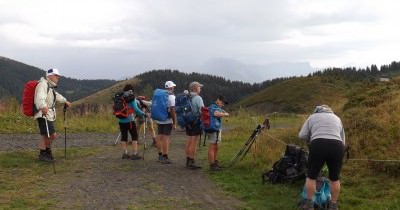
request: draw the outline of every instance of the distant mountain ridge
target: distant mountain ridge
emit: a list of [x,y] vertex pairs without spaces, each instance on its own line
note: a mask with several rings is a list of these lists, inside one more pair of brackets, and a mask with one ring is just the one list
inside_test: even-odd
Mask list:
[[225,58],[215,58],[211,59],[204,63],[202,68],[204,72],[209,73],[214,75],[223,76],[232,80],[239,80],[245,82],[254,83],[258,83],[276,78],[297,76],[306,75],[314,71],[315,71],[308,62],[279,62],[264,64],[265,65],[247,64],[243,63],[237,60]]
[[150,101],[154,90],[158,88],[164,89],[164,85],[166,81],[171,80],[177,85],[175,89],[175,94],[179,94],[188,89],[191,82],[196,81],[204,85],[201,92],[204,103],[207,106],[214,102],[219,95],[224,95],[231,105],[242,99],[264,88],[272,83],[276,83],[284,79],[280,79],[272,81],[268,81],[262,84],[253,84],[237,81],[228,80],[222,77],[207,74],[195,73],[186,73],[175,70],[163,69],[165,70],[153,70],[135,76],[134,78],[122,81],[110,87],[95,93],[76,102],[76,104],[101,104],[112,105],[111,97],[117,92],[122,91],[124,85],[129,84],[133,85],[135,90],[134,91],[136,95],[143,95],[148,97]]
[[[5,97],[14,97],[21,102],[23,87],[26,82],[30,80],[38,80],[45,75],[45,71],[35,67],[10,59],[0,56],[0,100]],[[105,79],[101,80],[80,80],[66,77],[62,77],[59,84],[59,88],[56,89],[62,94],[68,98],[68,100],[73,101],[85,97],[105,88],[117,83],[117,81]]]
[[251,84],[246,82],[238,81],[232,81],[225,78],[221,76],[217,76],[209,74],[199,73],[191,72],[193,73],[187,73],[181,72],[177,70],[155,70],[147,72],[135,76],[141,81],[138,85],[138,91],[143,90],[151,88],[153,89],[158,88],[164,88],[165,81],[171,80],[177,85],[175,89],[175,93],[181,93],[185,90],[188,90],[191,82],[195,81],[199,82],[204,85],[201,92],[201,96],[202,96],[206,105],[210,104],[215,100],[218,95],[224,95],[226,99],[233,103],[251,94],[260,90],[263,86],[259,84]]

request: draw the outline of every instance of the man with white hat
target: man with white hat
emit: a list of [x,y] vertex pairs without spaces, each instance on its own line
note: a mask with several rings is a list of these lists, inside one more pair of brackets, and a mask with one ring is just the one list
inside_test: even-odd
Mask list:
[[54,122],[56,118],[56,102],[63,103],[68,107],[72,104],[63,96],[54,90],[57,86],[60,76],[61,76],[59,70],[55,68],[53,68],[46,71],[46,78],[42,77],[39,81],[35,89],[34,103],[37,111],[34,117],[37,120],[39,129],[42,136],[38,146],[40,150],[39,157],[39,161],[53,161],[54,159],[51,149],[51,144],[54,140],[56,138],[56,134],[54,126]]
[[167,81],[165,84],[165,88],[168,94],[168,119],[164,121],[156,121],[158,127],[157,144],[159,159],[160,162],[164,164],[170,164],[171,162],[168,156],[169,149],[170,137],[172,129],[176,130],[176,123],[175,102],[175,98],[176,98],[173,92],[176,85],[175,83],[171,81]]

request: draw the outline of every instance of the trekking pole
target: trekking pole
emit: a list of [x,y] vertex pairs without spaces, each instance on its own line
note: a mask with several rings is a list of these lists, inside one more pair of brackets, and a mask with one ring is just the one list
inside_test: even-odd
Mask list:
[[142,159],[144,160],[145,152],[147,148],[146,139],[146,133],[147,119],[145,114],[144,118],[144,122],[143,131],[144,129],[143,135],[143,139],[144,143],[143,148],[143,155]]
[[251,145],[255,138],[258,134],[257,134],[261,129],[261,125],[259,124],[248,139],[245,143],[243,147],[239,151],[231,160],[228,165],[228,167],[230,167],[234,165],[239,158],[242,159],[241,157],[243,153],[243,152],[248,151],[248,149]]
[[116,139],[115,140],[115,144],[114,142],[115,146],[118,142],[121,135],[121,132],[119,132],[119,133]]
[[63,112],[64,120],[64,145],[65,146],[64,149],[64,157],[66,161],[67,157],[67,139],[66,141],[67,137],[67,133],[66,130],[67,132],[66,119],[66,112],[67,106],[68,105],[64,104]]
[[270,122],[268,116],[267,116],[262,125],[260,124],[259,124],[248,139],[245,144],[241,149],[231,160],[228,165],[228,167],[232,167],[239,159],[242,160],[247,154],[251,147],[255,141],[257,136],[261,133],[261,131],[265,128],[269,129],[270,127]]
[[[48,123],[46,115],[43,114],[42,116],[45,120],[46,130],[47,131],[48,143],[46,140],[46,145],[48,144],[50,150],[51,150],[51,146],[50,137]],[[52,160],[53,172],[55,175],[56,173],[55,160]]]
[[[240,159],[241,160],[246,156],[248,152],[252,147],[252,146],[256,141],[256,137],[258,134],[255,136],[254,135],[254,139],[250,142],[249,146],[245,149],[245,151],[243,155]],[[256,143],[255,146],[256,148]]]
[[[205,132],[204,135],[203,146],[206,146],[206,140],[207,136]],[[201,137],[200,140],[201,142]]]
[[201,139],[203,132],[202,130],[200,134],[199,144],[199,148],[200,150],[201,143]]

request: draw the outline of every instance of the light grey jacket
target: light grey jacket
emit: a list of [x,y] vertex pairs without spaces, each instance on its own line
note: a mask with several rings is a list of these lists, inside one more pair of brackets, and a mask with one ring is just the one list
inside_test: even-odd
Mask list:
[[[56,117],[56,110],[55,108],[56,102],[63,103],[67,102],[67,99],[63,96],[54,90],[54,87],[56,87],[56,84],[47,78],[42,77],[39,81],[38,85],[36,86],[34,99],[34,103],[36,107],[37,110],[39,110],[34,116],[35,119],[43,117],[43,112],[42,114],[41,108],[47,107],[49,108],[48,112],[46,116],[47,120],[51,121],[55,121]],[[54,96],[56,97],[54,100]]]
[[302,127],[299,133],[299,138],[304,139],[310,142],[315,139],[322,138],[327,139],[340,140],[345,145],[345,134],[343,126],[341,121],[339,117],[334,114],[331,109],[327,109],[321,108],[323,109],[316,109],[315,113],[309,116],[309,117],[305,122]]

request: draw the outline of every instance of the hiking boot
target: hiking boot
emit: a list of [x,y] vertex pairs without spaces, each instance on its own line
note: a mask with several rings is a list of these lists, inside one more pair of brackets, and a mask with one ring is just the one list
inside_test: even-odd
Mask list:
[[142,159],[142,157],[136,154],[134,155],[132,155],[130,159],[133,160],[137,160]]
[[158,158],[157,162],[162,162],[164,159],[165,158],[161,155],[159,155]]
[[52,155],[52,150],[50,149],[46,149],[46,153],[45,153],[51,160],[55,160],[53,154]]
[[312,200],[308,199],[304,200],[303,200],[300,205],[300,208],[304,210],[314,210],[314,202]]
[[47,162],[51,162],[54,160],[52,159],[51,159],[49,155],[45,153],[41,153],[40,155],[39,153],[38,160],[40,161]]
[[215,163],[218,167],[222,169],[225,168],[224,166],[220,165],[218,160],[215,160]]
[[160,162],[163,164],[172,164],[172,162],[169,158],[163,157],[163,158]]
[[131,159],[131,156],[129,154],[125,153],[122,155],[122,159]]
[[195,161],[192,159],[188,159],[190,160],[187,160],[186,168],[193,170],[200,169],[203,167],[195,165]]
[[337,203],[332,203],[330,200],[329,202],[329,206],[328,210],[338,210],[338,206]]
[[153,141],[151,145],[151,146],[156,148],[157,146],[155,139],[153,139]]
[[210,170],[213,171],[221,171],[223,168],[218,165],[216,161],[215,163],[211,164],[210,165]]

